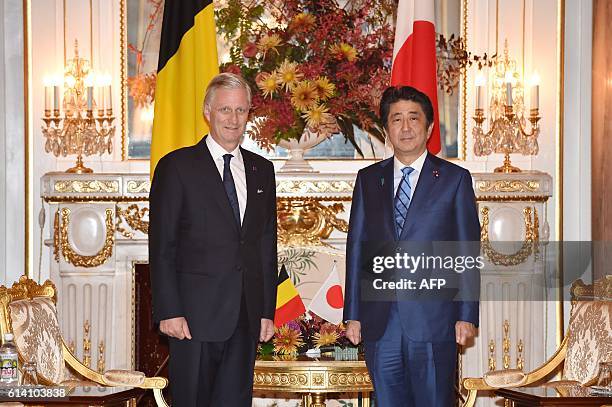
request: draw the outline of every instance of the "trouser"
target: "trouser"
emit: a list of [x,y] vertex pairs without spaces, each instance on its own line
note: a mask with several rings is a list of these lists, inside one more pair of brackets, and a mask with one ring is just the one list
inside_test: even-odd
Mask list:
[[455,406],[455,394],[454,390],[456,366],[456,354],[457,348],[455,342],[422,342],[410,340],[402,329],[398,313],[397,305],[393,304],[390,309],[389,318],[385,332],[381,338],[376,341],[369,341],[364,344],[366,363],[373,382],[377,407],[450,407]]
[[169,376],[173,407],[251,407],[252,401],[253,376],[257,342],[250,333],[244,299],[242,299],[240,314],[236,330],[228,340],[221,342],[204,342],[193,340],[170,338]]

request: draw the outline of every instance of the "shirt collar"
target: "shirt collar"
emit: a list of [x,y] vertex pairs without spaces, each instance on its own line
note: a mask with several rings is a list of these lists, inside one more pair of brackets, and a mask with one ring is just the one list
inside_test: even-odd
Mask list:
[[[214,140],[212,136],[207,135],[205,141],[213,159],[216,161],[222,158],[225,154],[229,154],[223,147]],[[229,152],[231,154],[241,162],[242,162],[242,158],[240,150],[240,146],[237,146],[233,151]]]
[[[420,173],[424,164],[427,154],[427,148],[413,163],[409,165],[412,168],[418,173]],[[401,171],[406,165],[401,162],[394,156],[394,167],[395,173],[400,173],[401,175]]]

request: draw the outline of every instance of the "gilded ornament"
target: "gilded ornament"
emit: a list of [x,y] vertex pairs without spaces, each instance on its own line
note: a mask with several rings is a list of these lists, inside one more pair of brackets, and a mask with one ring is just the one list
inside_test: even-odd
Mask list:
[[[489,208],[485,206],[481,210],[482,219],[481,236],[482,249],[488,259],[495,265],[508,266],[515,266],[524,262],[527,258],[533,254],[537,256],[539,252],[538,246],[539,240],[539,233],[537,229],[537,212],[535,208],[527,207],[523,208],[525,227],[525,239],[520,249],[516,252],[512,254],[503,254],[496,251],[491,244],[489,237]],[[532,221],[532,210],[536,221]]]
[[319,194],[326,193],[344,193],[352,195],[354,185],[353,181],[336,180],[326,181],[283,180],[278,182],[277,183],[277,194],[311,194],[315,193]]
[[54,191],[60,193],[119,193],[119,182],[116,180],[67,180],[61,181],[55,181],[54,187]]
[[524,181],[520,180],[498,180],[494,181],[486,180],[481,180],[476,182],[477,190],[480,192],[510,193],[529,192],[535,192],[539,190],[540,186],[539,181],[531,180]]
[[75,252],[71,246],[68,237],[70,210],[67,208],[62,208],[62,219],[60,229],[61,250],[66,261],[78,267],[84,267],[88,268],[97,267],[105,263],[108,258],[112,255],[114,243],[114,234],[113,213],[112,209],[106,209],[106,236],[104,246],[97,254],[88,256],[84,255],[80,255]]
[[131,180],[127,182],[127,192],[130,193],[148,193],[150,192],[151,182],[148,180]]
[[54,223],[53,246],[53,253],[55,261],[59,263],[60,257],[59,253],[60,247],[60,239],[59,216],[59,210],[57,210],[54,216]]
[[328,239],[333,230],[338,230],[342,232],[348,232],[348,222],[338,218],[337,214],[343,211],[344,207],[342,203],[336,203],[326,206],[312,198],[303,199],[287,198],[277,198],[278,236],[278,243],[282,246],[325,246],[321,239]]
[[118,206],[116,208],[116,216],[117,220],[116,227],[117,232],[121,233],[125,237],[131,239],[134,237],[134,233],[125,229],[121,226],[122,220],[134,231],[139,231],[147,235],[149,227],[149,222],[143,219],[148,216],[149,208],[145,207],[139,208],[137,204],[132,204],[124,209]]

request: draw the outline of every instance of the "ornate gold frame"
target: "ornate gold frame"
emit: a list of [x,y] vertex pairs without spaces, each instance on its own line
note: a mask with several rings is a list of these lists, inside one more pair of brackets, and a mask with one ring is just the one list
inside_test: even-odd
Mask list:
[[[121,66],[120,70],[121,94],[121,161],[149,161],[139,158],[128,158],[127,109],[127,20],[126,0],[120,0],[120,20]],[[467,158],[467,72],[463,68],[459,85],[461,92],[461,96],[459,102],[459,124],[457,132],[458,156],[459,157],[448,159],[452,161],[465,161]],[[461,8],[460,12],[461,24],[460,34],[467,42],[468,28],[468,4],[469,0],[461,0]],[[309,161],[354,161],[354,158],[310,158]],[[285,158],[274,158],[271,160],[285,161]],[[364,158],[364,162],[368,160]]]

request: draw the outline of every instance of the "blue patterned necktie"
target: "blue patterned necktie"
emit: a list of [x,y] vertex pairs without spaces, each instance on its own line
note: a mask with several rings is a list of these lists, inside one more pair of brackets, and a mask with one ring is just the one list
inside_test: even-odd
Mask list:
[[398,238],[401,236],[411,199],[411,188],[409,178],[410,173],[414,172],[414,168],[410,167],[404,167],[402,170],[403,176],[398,186],[394,200],[396,233]]
[[230,161],[233,157],[232,153],[223,155],[224,162],[223,179],[223,183],[227,196],[232,207],[233,213],[239,227],[241,226],[240,218],[239,203],[235,186],[234,180],[232,174],[230,170]]

